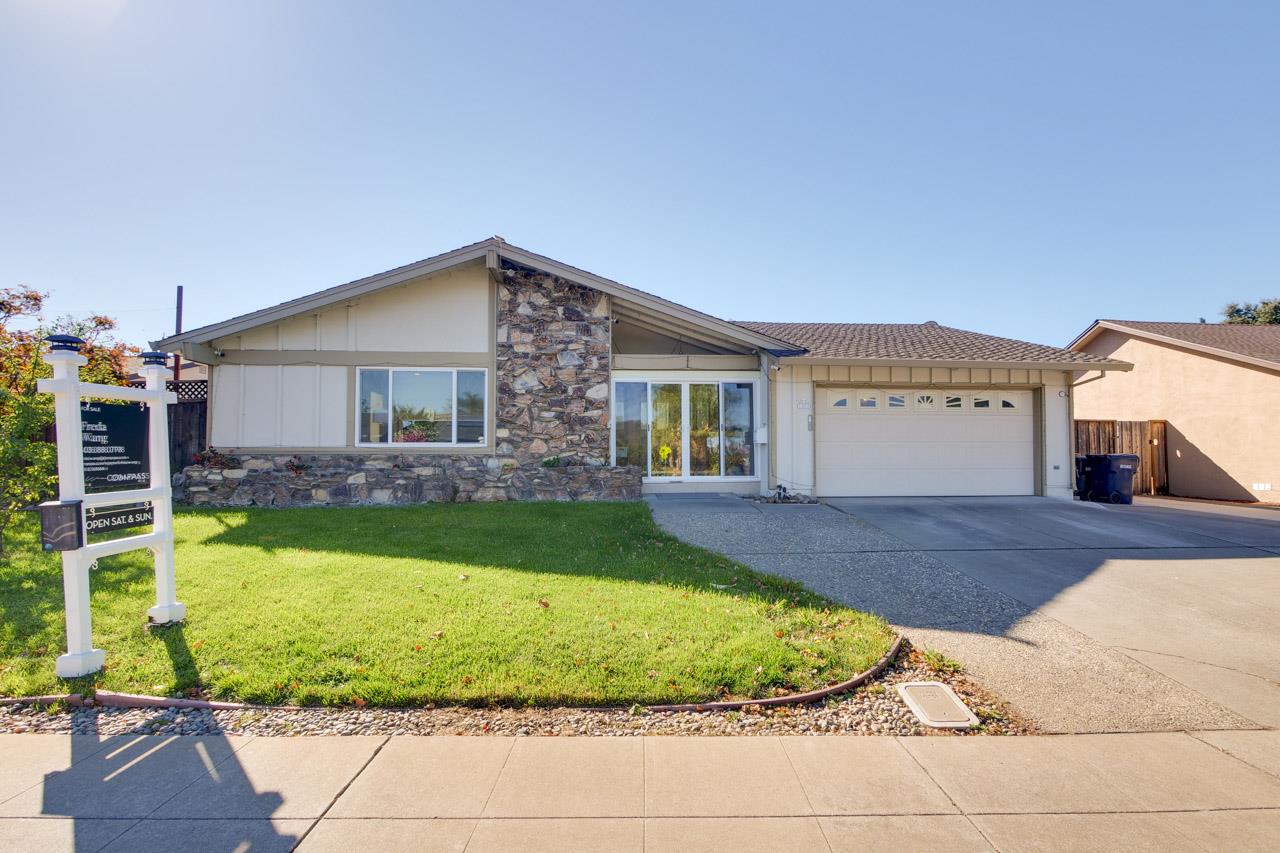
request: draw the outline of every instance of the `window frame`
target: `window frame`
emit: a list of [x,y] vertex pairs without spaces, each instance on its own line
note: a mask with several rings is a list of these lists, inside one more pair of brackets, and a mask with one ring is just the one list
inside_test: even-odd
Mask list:
[[[673,374],[613,376],[610,382],[610,464],[616,467],[618,400],[617,387],[620,383],[644,384],[646,407],[644,423],[646,449],[642,477],[645,484],[684,483],[727,483],[760,481],[761,454],[759,437],[761,408],[758,378],[738,378],[720,375],[673,377]],[[690,467],[690,386],[716,384],[720,416],[720,471],[725,470],[724,407],[725,385],[749,385],[751,389],[751,446],[753,474],[694,474]],[[681,386],[681,412],[682,430],[681,441],[682,469],[677,476],[652,476],[652,386],[672,384]]]
[[[384,449],[390,451],[397,448],[420,449],[436,449],[443,448],[469,450],[486,450],[492,447],[489,425],[490,399],[489,370],[485,367],[434,367],[378,366],[371,365],[356,367],[353,408],[355,415],[353,447]],[[421,442],[396,442],[392,440],[392,425],[394,417],[395,377],[396,372],[429,373],[443,373],[451,375],[451,441]],[[384,371],[388,373],[387,395],[388,403],[387,414],[388,440],[384,442],[361,441],[361,377],[365,371]],[[460,371],[481,373],[483,390],[482,440],[478,442],[458,442],[458,375]]]
[[[845,414],[855,411],[855,396],[851,389],[847,393],[834,389],[825,389],[825,393],[824,398],[826,411],[839,414]],[[846,406],[837,406],[836,402],[841,399],[845,399]]]

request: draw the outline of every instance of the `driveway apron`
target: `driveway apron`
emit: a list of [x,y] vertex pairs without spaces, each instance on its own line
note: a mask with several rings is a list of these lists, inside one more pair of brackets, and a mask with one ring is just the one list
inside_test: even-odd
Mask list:
[[935,648],[962,662],[972,675],[1049,732],[1105,732],[1251,728],[1280,725],[1280,523],[1280,513],[1220,509],[1153,499],[1122,508],[1038,498],[831,499],[818,505],[761,505],[732,496],[648,497],[656,522],[680,539],[724,553],[756,569],[791,578],[845,605],[881,614],[920,647]]

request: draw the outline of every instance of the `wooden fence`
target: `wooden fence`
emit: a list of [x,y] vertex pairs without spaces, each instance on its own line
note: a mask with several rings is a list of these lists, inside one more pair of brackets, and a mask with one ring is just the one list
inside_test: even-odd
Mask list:
[[[204,451],[207,425],[207,402],[208,380],[183,380],[176,382],[170,380],[166,382],[167,390],[177,392],[178,402],[169,407],[170,459],[171,469],[174,473],[180,472],[184,466],[191,465],[194,454]],[[134,382],[135,387],[145,384]]]
[[1138,455],[1140,459],[1138,472],[1134,481],[1134,493],[1139,494],[1168,494],[1168,469],[1166,451],[1166,422],[1162,420],[1149,421],[1075,420],[1074,425],[1075,454],[1095,454],[1128,453]]
[[205,444],[207,421],[207,401],[202,399],[198,400],[181,400],[169,407],[170,454],[171,470],[175,473],[180,472],[184,466],[192,464],[193,456],[205,449]]

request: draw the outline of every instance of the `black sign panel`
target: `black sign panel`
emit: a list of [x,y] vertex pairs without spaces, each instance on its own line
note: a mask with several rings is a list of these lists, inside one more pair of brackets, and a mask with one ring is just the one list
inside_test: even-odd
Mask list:
[[85,530],[87,534],[101,533],[153,524],[155,520],[151,502],[144,502],[101,508],[90,508],[85,513]]
[[83,456],[86,494],[146,488],[150,487],[150,472],[148,446],[149,419],[146,407],[140,404],[118,404],[82,401],[81,407]]

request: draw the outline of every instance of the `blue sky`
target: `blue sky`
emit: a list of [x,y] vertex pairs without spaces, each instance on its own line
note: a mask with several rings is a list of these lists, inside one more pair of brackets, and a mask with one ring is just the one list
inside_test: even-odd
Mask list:
[[54,312],[106,312],[121,320],[123,338],[137,344],[171,331],[173,286],[185,284],[189,329],[492,236],[731,319],[940,323],[1063,345],[1096,317],[1213,320],[1225,301],[1280,296],[1280,3],[855,3],[821,4],[557,3],[91,2],[84,0],[0,0],[0,286],[22,283],[53,292]]

